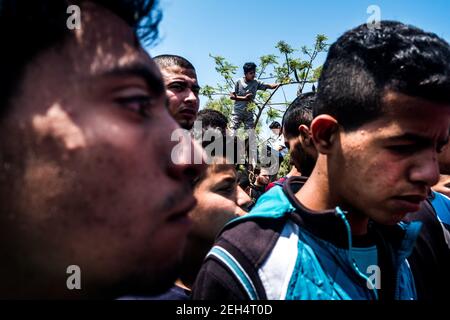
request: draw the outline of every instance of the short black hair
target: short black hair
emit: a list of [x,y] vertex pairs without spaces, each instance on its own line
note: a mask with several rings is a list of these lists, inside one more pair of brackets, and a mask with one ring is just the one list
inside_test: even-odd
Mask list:
[[252,71],[256,71],[256,64],[252,62],[248,62],[244,64],[243,68],[244,74],[245,74]]
[[248,172],[244,171],[246,172],[241,171],[237,171],[237,173],[238,183],[241,188],[245,190],[246,188],[250,186],[250,181],[248,176]]
[[329,114],[336,118],[345,130],[354,130],[363,124],[374,120],[384,113],[382,100],[387,90],[390,90],[439,103],[450,103],[450,47],[448,43],[433,33],[426,32],[413,26],[407,25],[394,21],[381,21],[379,28],[363,24],[347,32],[338,39],[330,48],[319,80],[317,102],[314,109],[314,117],[320,114]]
[[[239,138],[235,137],[227,136],[226,130],[228,124],[228,120],[225,115],[220,112],[216,110],[210,109],[203,109],[197,114],[196,122],[201,121],[202,129],[202,135],[199,135],[200,132],[194,131],[194,136],[199,141],[203,148],[206,148],[211,145],[216,141],[216,137],[212,136],[210,141],[202,139],[204,134],[206,130],[211,129],[215,129],[219,130],[221,134],[222,146],[222,150],[213,150],[218,152],[221,154],[216,154],[213,152],[212,156],[221,156],[225,158],[229,163],[237,163],[238,159],[238,152]],[[231,155],[227,152],[233,150]],[[194,130],[196,127],[194,124]]]
[[281,128],[281,124],[277,121],[273,121],[269,126],[269,129],[276,129]]
[[209,128],[218,129],[222,132],[223,135],[227,134],[226,133],[226,129],[228,124],[228,120],[225,115],[220,112],[216,110],[210,109],[204,109],[200,111],[199,111],[197,116],[196,121],[201,121],[202,125],[202,129],[205,130]]
[[177,55],[167,54],[162,54],[164,55],[160,55],[153,57],[154,61],[157,63],[160,68],[167,68],[173,66],[178,66],[185,69],[191,69],[195,71],[195,69],[191,62],[190,62],[185,58]]
[[135,30],[136,37],[146,44],[150,44],[158,38],[158,25],[162,16],[161,10],[156,9],[156,0],[36,0],[32,1],[24,0],[0,0],[0,40],[4,45],[0,53],[0,115],[4,113],[15,90],[22,77],[26,65],[41,52],[49,48],[62,45],[66,38],[75,34],[67,28],[67,20],[69,16],[67,10],[70,5],[81,5],[87,2],[95,3],[109,10],[122,19]]
[[302,124],[310,127],[311,123],[313,119],[313,105],[316,100],[316,94],[313,92],[309,92],[299,96],[291,103],[283,116],[282,124],[283,126],[283,132],[285,137],[288,138],[296,137],[300,135],[298,128]]

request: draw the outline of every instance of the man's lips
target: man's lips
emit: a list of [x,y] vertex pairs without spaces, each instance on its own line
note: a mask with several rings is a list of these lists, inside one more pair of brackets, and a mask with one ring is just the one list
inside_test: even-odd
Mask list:
[[187,108],[186,108],[179,110],[179,112],[178,113],[184,117],[192,118],[197,116],[197,111],[193,109]]
[[403,196],[398,196],[393,198],[399,205],[403,210],[401,211],[410,212],[414,212],[419,210],[421,202],[425,200],[427,196],[421,195],[405,195]]
[[406,195],[402,196],[394,197],[401,200],[403,200],[408,201],[414,203],[418,203],[418,204],[426,199],[428,197],[425,195]]

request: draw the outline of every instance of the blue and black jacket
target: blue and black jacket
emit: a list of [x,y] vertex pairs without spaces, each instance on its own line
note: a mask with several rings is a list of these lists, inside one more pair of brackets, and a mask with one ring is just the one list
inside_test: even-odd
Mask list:
[[436,214],[438,218],[441,222],[444,227],[449,231],[450,231],[450,198],[443,194],[433,191],[432,190],[429,200],[431,203],[436,212]]
[[[237,300],[260,299],[298,299],[317,300],[352,299],[377,299],[384,300],[407,299],[417,299],[417,295],[414,277],[407,259],[412,252],[421,227],[421,222],[402,223],[394,226],[384,226],[371,222],[368,228],[369,236],[365,239],[356,239],[351,236],[350,228],[343,212],[338,208],[317,214],[311,212],[295,199],[295,192],[305,182],[304,178],[293,177],[282,187],[277,186],[262,196],[250,214],[232,221],[224,229],[203,264],[193,290],[193,299],[226,299]],[[372,239],[377,246],[381,285],[378,290],[356,266],[352,258],[352,240],[357,246],[356,240],[363,242]]]
[[448,227],[449,207],[449,199],[443,195],[433,191],[427,200],[422,203],[421,210],[417,212],[408,214],[405,219],[407,221],[421,221],[423,225],[412,254],[408,260],[409,260],[415,279],[418,296],[419,300],[437,300],[450,301],[450,240]]

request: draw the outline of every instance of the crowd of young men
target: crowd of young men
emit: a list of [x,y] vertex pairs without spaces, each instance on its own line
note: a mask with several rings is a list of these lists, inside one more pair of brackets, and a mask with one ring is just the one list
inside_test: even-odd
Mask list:
[[[160,16],[152,1],[74,1],[82,10],[80,29],[67,29],[66,1],[0,1],[0,36],[12,48],[0,52],[0,199],[0,298],[88,298],[149,297],[177,299],[294,299],[432,300],[449,298],[450,270],[449,199],[442,193],[449,160],[447,149],[450,129],[450,45],[436,35],[399,22],[381,21],[379,29],[364,24],[346,32],[330,46],[316,92],[298,97],[283,115],[283,132],[296,170],[264,192],[248,215],[249,198],[238,185],[237,173],[226,154],[214,154],[212,163],[193,163],[192,158],[207,159],[202,148],[208,145],[187,139],[180,141],[191,153],[173,153],[172,133],[179,128],[190,130],[198,116],[204,123],[201,130],[215,130],[226,136],[227,119],[215,111],[199,111],[199,88],[195,67],[185,58],[170,54],[151,58],[140,43],[156,38]],[[240,87],[231,95],[236,101],[249,102],[258,89],[277,89],[277,85],[252,84],[251,93],[244,90],[254,79],[254,66],[246,63]],[[66,270],[75,264],[82,272],[82,290],[69,290]],[[249,116],[232,115],[232,130],[245,119],[251,125]],[[29,28],[30,23],[39,23],[40,29]]]

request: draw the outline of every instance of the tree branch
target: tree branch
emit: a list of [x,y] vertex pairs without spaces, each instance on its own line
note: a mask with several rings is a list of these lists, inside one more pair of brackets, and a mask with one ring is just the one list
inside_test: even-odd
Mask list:
[[261,71],[257,79],[260,80],[260,78],[263,74],[265,70],[267,67],[267,65],[265,66],[264,67]]
[[[226,79],[226,77],[224,77],[224,78],[228,85],[232,87],[233,88],[235,87],[235,83],[233,79],[231,79],[231,83],[230,84],[230,79]],[[224,64],[220,61],[219,62],[220,66],[223,68],[225,68]]]
[[308,78],[309,73],[311,69],[313,61],[314,61],[318,53],[318,44],[316,39],[316,43],[312,55],[307,54],[310,56],[310,60],[308,66],[305,76],[303,80],[304,80],[300,87],[298,93],[297,91],[297,96],[300,96],[302,93],[305,85]]

